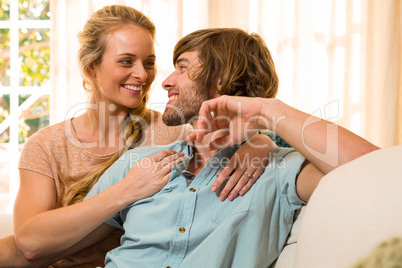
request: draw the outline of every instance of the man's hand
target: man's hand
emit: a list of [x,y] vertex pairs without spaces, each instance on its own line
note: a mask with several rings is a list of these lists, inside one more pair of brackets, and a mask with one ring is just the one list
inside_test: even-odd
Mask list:
[[208,135],[210,147],[219,149],[234,144],[238,144],[249,139],[260,129],[267,128],[270,124],[266,118],[262,116],[261,112],[264,105],[265,99],[261,98],[223,96],[204,102],[201,107],[199,113],[199,119],[194,132],[189,135],[186,140],[189,142],[196,141],[201,142]]

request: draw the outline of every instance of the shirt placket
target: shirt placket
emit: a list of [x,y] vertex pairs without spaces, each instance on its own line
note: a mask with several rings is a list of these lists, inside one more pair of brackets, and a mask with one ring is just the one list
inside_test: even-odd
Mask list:
[[[178,267],[184,258],[187,252],[189,243],[189,236],[194,216],[196,200],[197,191],[195,188],[187,187],[184,193],[181,201],[180,206],[178,217],[175,227],[175,233],[172,240],[170,250],[170,254],[168,259],[162,267],[171,268]],[[179,173],[184,177],[182,171],[193,156],[191,146],[187,146],[187,150],[185,150],[186,159],[181,163],[176,164],[174,170]]]
[[[174,268],[178,267],[185,257],[187,253],[189,244],[190,232],[194,218],[198,192],[201,187],[205,187],[213,177],[215,177],[218,170],[215,168],[211,167],[211,160],[194,179],[192,183],[187,187],[181,201],[178,217],[175,228],[175,234],[171,243],[170,255],[167,261],[162,267],[170,268]],[[219,159],[222,153],[220,152],[214,157]],[[190,148],[189,156],[192,157],[192,151]]]
[[166,263],[163,267],[168,267],[172,268],[174,267],[178,267],[185,257],[188,250],[190,232],[193,221],[197,194],[197,190],[194,188],[188,187],[183,195],[180,209],[177,221],[175,227],[175,234],[171,243],[171,247],[170,254],[169,258]]

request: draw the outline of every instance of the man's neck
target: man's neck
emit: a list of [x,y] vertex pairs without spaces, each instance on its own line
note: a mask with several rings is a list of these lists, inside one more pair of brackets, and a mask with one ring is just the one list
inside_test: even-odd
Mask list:
[[219,150],[211,150],[208,148],[208,144],[199,143],[195,143],[195,145],[193,149],[193,157],[190,161],[188,165],[186,170],[194,174],[195,175],[197,175],[209,161],[218,151]]
[[[197,175],[208,162],[219,150],[217,149],[212,149],[212,151],[209,147],[210,142],[211,144],[211,138],[212,134],[206,134],[202,142],[194,142],[193,155],[193,157],[189,163],[188,167],[187,165],[187,170],[195,175]],[[195,130],[196,122],[193,122],[193,126]]]

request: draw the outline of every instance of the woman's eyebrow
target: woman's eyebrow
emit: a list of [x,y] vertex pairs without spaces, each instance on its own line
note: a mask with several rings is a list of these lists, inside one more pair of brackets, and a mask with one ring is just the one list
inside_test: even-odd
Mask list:
[[[137,57],[137,56],[136,54],[128,53],[122,53],[117,56],[126,56],[133,57]],[[152,55],[148,55],[147,58],[156,58],[156,55],[154,54],[150,54]]]

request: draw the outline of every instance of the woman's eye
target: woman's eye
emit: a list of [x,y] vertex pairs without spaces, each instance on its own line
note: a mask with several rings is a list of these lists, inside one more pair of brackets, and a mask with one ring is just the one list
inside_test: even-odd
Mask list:
[[132,64],[132,61],[129,59],[125,60],[120,60],[119,62],[126,65],[131,64]]

